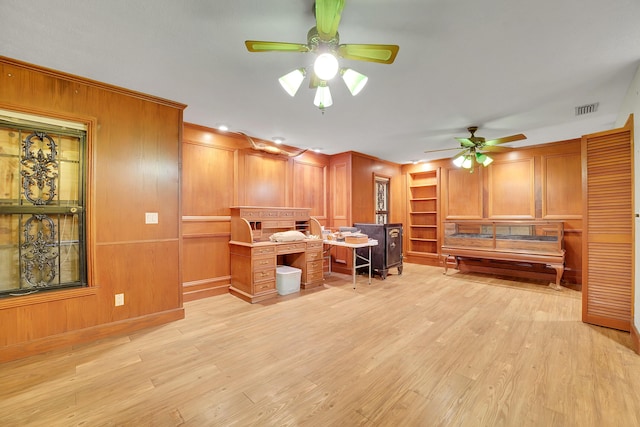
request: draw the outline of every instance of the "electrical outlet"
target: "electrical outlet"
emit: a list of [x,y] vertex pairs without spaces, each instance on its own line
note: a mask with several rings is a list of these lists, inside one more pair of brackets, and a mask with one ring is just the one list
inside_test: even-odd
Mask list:
[[158,224],[158,213],[156,212],[146,212],[145,215],[145,224]]
[[124,294],[122,293],[115,295],[115,306],[120,306],[124,305]]

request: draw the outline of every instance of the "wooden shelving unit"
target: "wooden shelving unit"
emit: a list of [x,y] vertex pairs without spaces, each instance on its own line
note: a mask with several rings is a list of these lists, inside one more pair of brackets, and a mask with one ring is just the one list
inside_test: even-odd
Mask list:
[[439,202],[438,197],[439,191],[439,170],[408,172],[408,217],[409,226],[407,232],[407,253],[408,257],[429,258],[432,262],[437,263],[438,255],[438,246]]

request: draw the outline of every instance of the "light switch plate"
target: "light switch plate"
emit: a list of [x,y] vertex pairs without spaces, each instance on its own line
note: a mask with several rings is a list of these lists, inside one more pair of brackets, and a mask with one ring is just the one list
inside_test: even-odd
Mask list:
[[145,215],[145,224],[158,224],[158,213],[156,212],[146,212]]
[[124,294],[122,293],[115,295],[115,306],[120,306],[124,305]]

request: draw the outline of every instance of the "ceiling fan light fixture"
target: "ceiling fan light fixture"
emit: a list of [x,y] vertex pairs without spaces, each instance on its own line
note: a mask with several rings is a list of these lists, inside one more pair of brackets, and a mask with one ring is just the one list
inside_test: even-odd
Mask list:
[[481,163],[482,165],[486,167],[492,163],[493,161],[493,159],[487,155],[483,155],[485,156],[485,158]]
[[456,167],[462,167],[463,163],[465,160],[465,155],[459,155],[453,159],[453,162]]
[[476,152],[475,156],[478,163],[481,164],[486,167],[487,166],[493,162],[493,159],[487,155],[483,153]]
[[339,64],[337,58],[333,54],[329,53],[321,53],[316,59],[314,63],[314,72],[320,80],[328,81],[332,79],[338,73],[339,69]]
[[325,83],[317,86],[316,94],[314,100],[314,105],[322,110],[332,105],[332,99],[329,87]]
[[348,68],[342,68],[340,72],[344,82],[352,95],[353,96],[357,95],[364,87],[368,81],[368,77],[352,69]]
[[465,155],[462,163],[462,167],[466,169],[471,169],[473,165],[473,159],[471,155]]
[[302,83],[306,75],[306,71],[303,67],[298,69],[294,70],[278,79],[280,84],[290,96],[294,97]]

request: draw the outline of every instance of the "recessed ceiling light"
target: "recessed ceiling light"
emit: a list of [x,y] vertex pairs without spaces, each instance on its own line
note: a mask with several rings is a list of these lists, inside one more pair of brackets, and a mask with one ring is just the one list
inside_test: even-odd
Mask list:
[[313,151],[317,153],[320,153],[322,150],[322,148],[315,147],[317,148],[312,148],[312,152]]
[[272,137],[272,140],[277,144],[282,144],[285,140],[285,138],[283,137],[275,136],[277,137]]
[[228,131],[229,129],[230,128],[226,125],[222,124],[217,126],[218,130],[223,131]]

